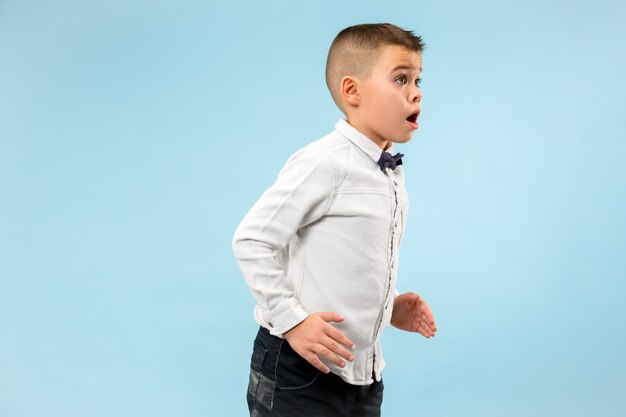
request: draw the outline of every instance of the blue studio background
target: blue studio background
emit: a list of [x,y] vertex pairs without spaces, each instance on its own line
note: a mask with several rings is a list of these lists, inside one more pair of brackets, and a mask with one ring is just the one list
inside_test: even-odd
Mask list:
[[386,354],[384,416],[626,416],[626,306],[626,125],[625,121],[626,5],[618,1],[344,1],[52,1],[0,0],[0,417],[133,416],[246,416],[245,393],[252,342],[257,326],[252,317],[253,301],[231,252],[231,236],[244,214],[274,179],[290,154],[330,131],[340,116],[324,84],[324,64],[330,41],[345,26],[366,22],[392,22],[422,35],[425,41],[421,126],[409,143],[402,145],[411,205],[399,272],[399,290],[420,292],[434,310],[439,330],[433,340],[389,328],[382,339]]

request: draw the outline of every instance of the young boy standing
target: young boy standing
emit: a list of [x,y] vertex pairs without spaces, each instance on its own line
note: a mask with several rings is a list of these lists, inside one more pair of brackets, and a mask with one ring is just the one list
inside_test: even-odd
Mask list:
[[280,172],[275,183],[267,189],[242,220],[233,237],[233,250],[245,279],[257,303],[253,316],[261,326],[254,342],[247,399],[251,417],[354,416],[379,416],[383,393],[381,371],[385,365],[379,341],[381,332],[389,324],[406,331],[417,332],[427,338],[434,336],[436,327],[430,307],[415,293],[399,294],[396,288],[398,250],[405,227],[408,203],[402,166],[404,154],[393,154],[393,143],[408,143],[417,127],[422,94],[419,87],[423,45],[421,38],[392,24],[363,24],[346,28],[337,35],[330,48],[326,68],[326,82],[334,101],[347,118],[338,120],[333,131],[294,153]]

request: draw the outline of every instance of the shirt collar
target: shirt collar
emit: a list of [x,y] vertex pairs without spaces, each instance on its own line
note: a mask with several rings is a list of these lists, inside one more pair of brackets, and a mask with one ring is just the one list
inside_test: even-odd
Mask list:
[[[335,127],[341,134],[347,138],[364,152],[372,158],[376,164],[379,160],[383,151],[377,144],[348,123],[345,119],[339,119],[336,124]],[[386,152],[393,153],[393,142],[389,142],[389,146]]]

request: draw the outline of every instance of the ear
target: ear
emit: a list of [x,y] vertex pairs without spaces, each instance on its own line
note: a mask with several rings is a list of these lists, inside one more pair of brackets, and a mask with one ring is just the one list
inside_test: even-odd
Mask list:
[[341,95],[344,101],[349,104],[356,107],[360,104],[360,96],[358,88],[358,80],[350,76],[344,76],[341,80],[340,85],[340,89]]

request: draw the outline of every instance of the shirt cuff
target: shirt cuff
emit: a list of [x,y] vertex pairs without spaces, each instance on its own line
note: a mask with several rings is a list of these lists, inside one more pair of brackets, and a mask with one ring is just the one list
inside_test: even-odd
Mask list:
[[396,287],[394,290],[395,294],[395,298],[396,297],[400,295],[400,293]]
[[290,298],[277,305],[276,307],[266,314],[264,318],[269,327],[270,334],[280,337],[286,332],[294,327],[308,317],[309,313],[304,310],[295,298]]

